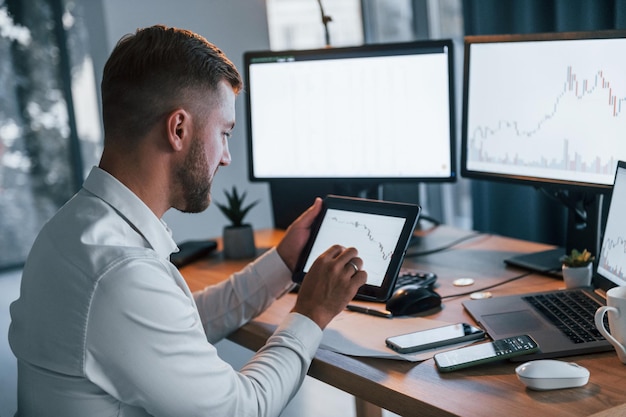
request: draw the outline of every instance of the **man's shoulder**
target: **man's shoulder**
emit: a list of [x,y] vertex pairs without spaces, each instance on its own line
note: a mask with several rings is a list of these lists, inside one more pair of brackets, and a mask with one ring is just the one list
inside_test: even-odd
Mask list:
[[[149,262],[161,265],[167,260],[160,260],[158,255],[145,240],[142,234],[131,225],[113,208],[100,200],[82,196],[77,196],[60,210],[43,228],[33,244],[24,269],[24,279],[39,281],[44,279],[57,281],[57,285],[85,285],[89,288],[106,273],[130,264],[142,262]],[[54,270],[55,276],[47,275]]]

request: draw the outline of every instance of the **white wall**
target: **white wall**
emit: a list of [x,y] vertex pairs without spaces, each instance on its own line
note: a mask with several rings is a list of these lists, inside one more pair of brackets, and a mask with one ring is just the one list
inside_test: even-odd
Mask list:
[[[156,24],[162,24],[191,30],[203,36],[223,50],[243,74],[243,53],[248,50],[269,49],[269,44],[265,0],[260,0],[101,0],[102,5],[108,56],[120,37],[139,28]],[[247,178],[246,120],[243,92],[238,99],[236,104],[237,122],[233,137],[229,140],[233,163],[229,167],[221,168],[214,183],[212,195],[214,201],[225,201],[223,190],[235,184],[240,191],[248,191],[247,202],[260,199],[261,203],[252,209],[246,220],[256,229],[272,227],[271,205],[268,185],[263,183],[250,183]],[[175,241],[221,236],[222,229],[228,222],[213,203],[203,214],[185,214],[172,210],[165,215],[164,219],[172,229]],[[93,62],[101,62],[98,58]]]

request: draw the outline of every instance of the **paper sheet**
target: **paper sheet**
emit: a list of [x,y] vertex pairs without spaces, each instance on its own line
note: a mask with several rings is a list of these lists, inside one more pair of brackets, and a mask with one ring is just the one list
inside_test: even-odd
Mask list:
[[344,311],[329,324],[325,330],[320,348],[352,356],[371,357],[403,360],[415,362],[426,360],[432,357],[435,353],[470,344],[471,341],[453,345],[406,354],[397,353],[386,346],[385,341],[387,337],[438,327],[453,323],[442,321],[416,317],[381,318],[356,312]]

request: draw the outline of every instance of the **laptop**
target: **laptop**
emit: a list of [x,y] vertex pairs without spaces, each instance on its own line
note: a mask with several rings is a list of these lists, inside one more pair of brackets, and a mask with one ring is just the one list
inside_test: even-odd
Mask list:
[[[579,304],[593,303],[592,312],[601,305],[605,305],[605,295],[607,290],[613,287],[626,285],[626,259],[623,240],[626,236],[626,172],[626,161],[619,161],[615,177],[600,254],[596,254],[597,266],[592,281],[593,288],[566,290],[558,290],[498,297],[463,302],[464,308],[488,334],[494,340],[524,334],[528,334],[536,340],[540,348],[539,352],[522,356],[518,360],[527,360],[560,357],[613,350],[612,346],[597,332],[595,325],[576,323],[579,319],[571,320],[564,324],[557,324],[539,311],[533,304],[538,300],[552,303],[554,297],[573,297],[563,303],[572,306]],[[616,247],[616,243],[621,241],[621,246]]]

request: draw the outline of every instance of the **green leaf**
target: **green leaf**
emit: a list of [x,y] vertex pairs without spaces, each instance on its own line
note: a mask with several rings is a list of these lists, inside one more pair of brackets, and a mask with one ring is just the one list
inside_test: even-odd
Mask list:
[[585,248],[582,253],[576,249],[572,249],[569,255],[565,255],[561,258],[561,262],[565,265],[569,267],[583,267],[594,261],[595,257]]
[[232,190],[229,194],[228,190],[224,190],[227,202],[227,204],[216,202],[217,206],[221,211],[231,222],[232,226],[241,226],[245,217],[252,208],[261,201],[257,200],[244,207],[244,202],[247,194],[245,191],[240,195],[235,185]]

